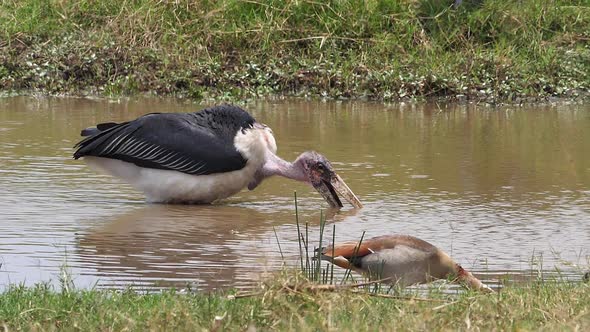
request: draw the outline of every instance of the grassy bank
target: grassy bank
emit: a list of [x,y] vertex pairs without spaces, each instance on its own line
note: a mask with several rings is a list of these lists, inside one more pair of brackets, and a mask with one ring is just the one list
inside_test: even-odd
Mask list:
[[130,95],[143,92],[186,97],[231,99],[277,95],[314,96],[384,100],[437,97],[495,101],[511,101],[587,95],[590,84],[590,7],[586,0],[466,0],[455,9],[452,0],[349,1],[278,1],[226,0],[220,1],[92,0],[5,0],[0,3],[0,89],[4,91],[36,91],[53,94],[95,94],[111,96]]
[[471,329],[494,330],[588,330],[590,326],[590,285],[559,282],[507,287],[497,294],[483,295],[472,293],[463,293],[459,295],[447,295],[434,291],[426,298],[386,298],[350,290],[330,292],[307,289],[289,289],[278,283],[267,285],[250,296],[242,298],[230,298],[225,294],[183,294],[172,291],[155,294],[138,294],[134,292],[88,291],[55,291],[45,286],[27,288],[15,287],[0,295],[0,330],[113,330],[117,331],[226,329],[239,330],[254,328],[261,330],[340,330],[359,331],[392,330],[466,330]]

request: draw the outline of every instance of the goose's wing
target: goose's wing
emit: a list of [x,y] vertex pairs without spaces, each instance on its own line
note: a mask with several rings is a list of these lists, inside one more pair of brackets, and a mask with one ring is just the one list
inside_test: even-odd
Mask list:
[[408,248],[430,254],[434,254],[438,249],[430,243],[409,235],[385,235],[369,239],[365,239],[359,242],[353,241],[338,243],[322,249],[322,254],[327,257],[336,257],[340,256],[348,259],[356,257],[363,257],[383,250],[394,251],[398,248],[403,249]]

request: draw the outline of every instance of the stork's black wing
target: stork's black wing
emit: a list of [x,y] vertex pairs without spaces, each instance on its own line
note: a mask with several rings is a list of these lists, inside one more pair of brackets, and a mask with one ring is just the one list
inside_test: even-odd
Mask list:
[[116,159],[132,163],[141,167],[169,170],[173,170],[194,175],[201,175],[233,171],[243,168],[247,161],[236,149],[233,143],[237,131],[252,127],[254,120],[247,112],[233,106],[221,106],[194,113],[171,113],[165,114],[157,113],[145,115],[135,120],[118,124],[112,123],[98,125],[93,135],[86,138],[76,145],[77,150],[74,154],[74,158],[93,156]]

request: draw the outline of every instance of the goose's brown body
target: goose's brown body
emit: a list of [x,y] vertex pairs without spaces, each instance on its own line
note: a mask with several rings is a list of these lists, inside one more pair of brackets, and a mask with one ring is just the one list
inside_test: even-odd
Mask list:
[[446,279],[455,280],[470,288],[488,291],[492,290],[456,263],[445,253],[433,245],[416,237],[405,235],[386,235],[364,240],[360,242],[346,242],[327,247],[322,250],[322,258],[330,261],[334,264],[343,268],[350,269],[367,275],[372,279],[386,279],[390,283],[402,286],[429,282],[438,279]]

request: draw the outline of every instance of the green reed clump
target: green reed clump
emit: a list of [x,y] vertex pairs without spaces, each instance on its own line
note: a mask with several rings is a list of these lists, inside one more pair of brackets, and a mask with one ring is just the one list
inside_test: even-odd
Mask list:
[[515,2],[498,0],[466,0],[455,9],[454,0],[356,1],[263,1],[229,0],[218,1],[94,0],[7,0],[0,3],[0,89],[82,94],[125,95],[143,92],[190,97],[230,99],[274,95],[316,96],[336,98],[364,98],[387,100],[437,96],[505,101],[554,96],[576,96],[588,92],[590,65],[590,7],[585,0],[527,0]]
[[[314,239],[310,239],[310,234],[309,223],[305,221],[304,232],[300,222],[297,195],[295,191],[294,195],[295,213],[295,220],[298,237],[299,255],[299,272],[308,281],[321,284],[335,284],[339,281],[334,278],[334,265],[328,262],[322,260],[322,251],[326,246],[335,242],[336,227],[332,224],[332,235],[330,244],[326,244],[324,236],[326,232],[326,219],[323,211],[320,211],[320,219],[318,233],[318,240],[316,244]],[[350,274],[351,270],[346,270],[343,277],[339,283],[342,284],[351,278]],[[275,232],[278,247],[281,248],[280,241]],[[364,236],[364,231],[360,239],[361,243]],[[321,267],[324,263],[324,268]]]

